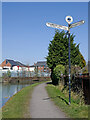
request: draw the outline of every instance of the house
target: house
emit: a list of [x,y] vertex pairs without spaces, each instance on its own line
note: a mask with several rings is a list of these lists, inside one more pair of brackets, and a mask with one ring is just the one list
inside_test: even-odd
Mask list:
[[28,69],[26,65],[25,65],[20,62],[8,59],[4,60],[0,65],[0,68],[2,68],[2,70],[15,70],[13,71],[20,70],[27,70]]
[[47,65],[46,61],[38,61],[35,65],[36,69],[37,67],[38,72],[43,72],[50,73],[50,70]]
[[34,72],[35,70],[35,65],[31,65],[29,68],[29,71]]

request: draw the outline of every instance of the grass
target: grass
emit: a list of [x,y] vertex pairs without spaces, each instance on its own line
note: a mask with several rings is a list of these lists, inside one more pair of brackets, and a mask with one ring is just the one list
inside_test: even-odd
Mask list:
[[2,109],[0,109],[0,120],[2,119]]
[[53,100],[56,105],[61,109],[61,111],[65,112],[67,117],[74,118],[88,118],[88,105],[82,104],[82,105],[77,102],[78,101],[79,101],[77,97],[77,99],[73,99],[76,97],[74,96],[75,97],[70,96],[72,97],[71,101],[71,105],[68,104],[68,99],[69,99],[68,95],[68,91],[64,92],[61,92],[60,88],[59,90],[59,86],[48,85],[47,87],[46,85],[46,89],[48,93],[50,98],[52,99],[50,100]]
[[41,83],[37,83],[33,84],[22,89],[20,90],[22,91],[20,91],[8,100],[8,102],[6,102],[6,103],[2,108],[2,118],[30,118],[30,114],[29,109],[30,100],[33,89],[36,85],[40,84]]
[[88,111],[88,116],[89,120],[90,120],[90,106],[89,104]]

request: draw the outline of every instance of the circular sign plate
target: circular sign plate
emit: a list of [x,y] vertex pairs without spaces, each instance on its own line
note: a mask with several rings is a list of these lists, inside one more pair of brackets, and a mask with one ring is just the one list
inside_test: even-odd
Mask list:
[[66,19],[65,19],[68,24],[70,24],[73,20],[74,19],[70,16],[66,16]]

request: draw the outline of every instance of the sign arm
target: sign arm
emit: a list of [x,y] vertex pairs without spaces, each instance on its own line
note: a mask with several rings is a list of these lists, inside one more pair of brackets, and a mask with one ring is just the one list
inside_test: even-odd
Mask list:
[[50,27],[61,29],[66,30],[68,30],[68,27],[66,26],[59,25],[51,23],[46,23],[47,26]]
[[71,28],[84,24],[86,22],[83,20],[80,21],[72,24],[70,24],[70,28]]

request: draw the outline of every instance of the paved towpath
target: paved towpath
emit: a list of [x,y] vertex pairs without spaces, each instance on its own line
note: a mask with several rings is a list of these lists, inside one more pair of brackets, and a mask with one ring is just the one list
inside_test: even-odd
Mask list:
[[32,97],[30,101],[30,114],[32,118],[66,118],[64,113],[60,111],[58,107],[54,105],[53,101],[50,100],[47,93],[45,88],[46,84],[47,83],[44,83],[40,84],[34,88],[34,90],[32,94]]

